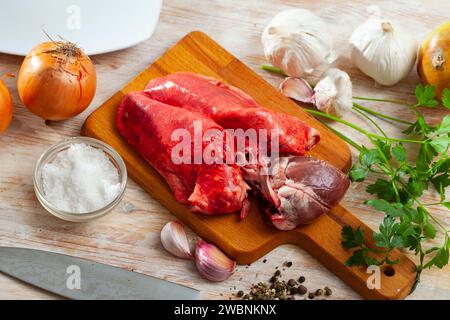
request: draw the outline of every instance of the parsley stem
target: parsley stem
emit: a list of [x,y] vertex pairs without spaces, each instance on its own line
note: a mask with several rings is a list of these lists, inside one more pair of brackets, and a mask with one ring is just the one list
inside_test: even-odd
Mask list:
[[352,109],[354,110],[365,118],[375,126],[380,132],[384,137],[388,137],[387,136],[383,129],[371,118],[366,114],[360,110],[354,107]]
[[404,120],[400,119],[390,116],[374,111],[357,103],[354,102],[353,104],[355,108],[364,111],[380,118],[382,118],[393,121],[409,125],[411,125],[414,123]]
[[403,187],[403,188],[409,195],[413,200],[413,201],[417,203],[418,206],[425,210],[430,218],[439,226],[446,236],[448,236],[448,231],[443,223],[433,215],[426,210],[424,209],[425,205],[407,189],[407,185],[403,182],[404,181],[398,180],[399,182]]
[[425,142],[423,141],[404,139],[386,137],[378,135],[368,132],[365,130],[347,121],[332,115],[324,113],[320,111],[309,109],[303,109],[307,112],[311,114],[321,116],[335,121],[346,125],[367,136],[368,137],[375,138],[381,140],[393,141],[398,142],[402,142],[413,143],[422,144]]
[[405,101],[399,100],[383,99],[375,98],[361,97],[357,96],[353,96],[353,99],[356,100],[372,101],[377,102],[385,102],[394,104],[410,106],[412,104],[410,104]]
[[273,66],[267,65],[262,65],[261,68],[262,69],[266,71],[273,72],[271,73],[276,73],[283,76],[287,76],[281,69]]
[[356,149],[359,151],[363,148],[356,142],[345,135],[327,124],[322,122],[324,125],[343,140],[354,147]]

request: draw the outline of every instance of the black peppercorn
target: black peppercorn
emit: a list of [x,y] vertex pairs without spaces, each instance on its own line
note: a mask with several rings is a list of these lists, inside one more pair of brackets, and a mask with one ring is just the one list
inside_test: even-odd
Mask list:
[[277,281],[277,277],[276,276],[272,276],[270,279],[271,284],[272,283],[275,283]]
[[274,274],[274,276],[278,277],[279,276],[281,275],[281,271],[279,270],[277,270]]
[[324,288],[325,292],[326,297],[327,296],[331,296],[332,294],[332,290],[328,287],[326,287]]
[[290,279],[287,284],[292,287],[294,287],[297,283],[294,279]]
[[244,293],[242,290],[241,290],[237,292],[237,297],[243,297]]
[[287,266],[288,268],[292,266],[293,263],[291,261],[287,261],[289,262],[286,262],[285,266],[286,264],[286,268]]
[[318,296],[322,295],[323,294],[323,290],[322,289],[318,289],[315,291],[315,295]]
[[298,289],[296,287],[292,287],[291,289],[290,287],[290,294],[292,294],[293,295],[298,293]]
[[299,283],[303,283],[305,281],[305,277],[304,276],[300,276],[298,280]]
[[297,290],[299,291],[297,292],[301,295],[302,295],[306,294],[307,290],[307,288],[305,286],[301,285],[300,285]]
[[308,298],[310,299],[314,299],[315,297],[314,292],[313,294],[312,292],[308,294]]

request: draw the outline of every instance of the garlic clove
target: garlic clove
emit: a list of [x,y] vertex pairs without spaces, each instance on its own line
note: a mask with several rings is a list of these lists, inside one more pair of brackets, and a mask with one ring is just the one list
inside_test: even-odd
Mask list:
[[312,103],[313,99],[314,91],[306,80],[299,78],[288,77],[279,85],[279,90],[286,96],[295,100],[306,103]]
[[180,258],[189,259],[193,258],[191,252],[185,230],[183,226],[180,222],[176,221],[171,221],[166,224],[161,231],[160,237],[162,245],[167,251]]
[[211,281],[218,282],[223,281],[230,277],[234,270],[236,263],[225,255],[219,248],[200,239],[197,244],[195,254],[195,260],[196,266],[200,274],[205,278]]
[[314,89],[313,101],[316,108],[325,113],[341,117],[348,111],[352,109],[353,104],[352,97],[352,83],[347,73],[336,68],[331,68],[325,72],[324,77],[317,84]]

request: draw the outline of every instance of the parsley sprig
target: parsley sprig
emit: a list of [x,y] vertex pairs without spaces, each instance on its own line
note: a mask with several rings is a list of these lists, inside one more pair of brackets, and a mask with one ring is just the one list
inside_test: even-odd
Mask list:
[[[402,101],[354,97],[355,100],[364,100],[394,103],[407,106],[416,116],[416,120],[411,122],[385,115],[355,103],[353,109],[373,123],[380,133],[373,133],[345,120],[314,110],[305,110],[311,113],[343,123],[366,136],[371,143],[370,147],[360,145],[343,134],[338,132],[341,137],[360,151],[358,160],[350,170],[349,176],[352,181],[364,181],[370,173],[377,176],[376,181],[366,187],[367,192],[376,197],[365,202],[371,207],[384,213],[384,218],[378,229],[372,236],[377,249],[371,248],[365,244],[363,231],[359,227],[355,230],[347,226],[342,229],[342,244],[344,248],[353,250],[352,255],[346,263],[348,266],[396,264],[397,260],[391,260],[391,252],[397,248],[412,250],[418,257],[416,285],[418,283],[422,270],[433,267],[442,268],[448,264],[450,244],[449,228],[430,212],[429,207],[441,206],[450,210],[450,201],[446,200],[445,192],[450,183],[449,169],[450,165],[449,151],[450,141],[450,115],[445,116],[440,123],[433,125],[428,124],[419,108],[435,108],[440,104],[436,99],[436,91],[434,86],[417,85],[415,92],[416,103],[412,105]],[[403,132],[408,138],[396,138],[387,136],[383,130],[369,115],[407,125]],[[422,198],[424,192],[432,188],[440,195],[439,202],[425,203]],[[445,108],[450,109],[450,89],[444,89],[442,96],[442,103]],[[409,143],[419,145],[418,152],[408,152],[404,146]],[[430,245],[430,240],[435,239],[438,233],[442,234],[443,241],[438,245]]]

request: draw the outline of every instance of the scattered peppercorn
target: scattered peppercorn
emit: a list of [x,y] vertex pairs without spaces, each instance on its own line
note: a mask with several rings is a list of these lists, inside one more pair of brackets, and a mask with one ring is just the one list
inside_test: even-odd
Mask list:
[[300,285],[297,290],[299,291],[297,292],[301,295],[303,295],[307,293],[307,289],[304,285]]
[[[321,295],[330,296],[332,293],[331,289],[327,287],[310,292],[308,290],[302,283],[306,280],[304,276],[300,276],[297,281],[294,279],[284,280],[280,280],[282,273],[277,266],[273,275],[268,282],[260,282],[252,285],[249,292],[245,294],[244,290],[240,290],[233,295],[244,300],[295,300],[295,295],[298,294],[302,296],[306,294],[308,299],[312,300]],[[288,261],[284,261],[283,266],[290,267],[292,266],[292,262]]]
[[267,261],[267,259],[265,259],[264,258],[263,263],[266,263]]

